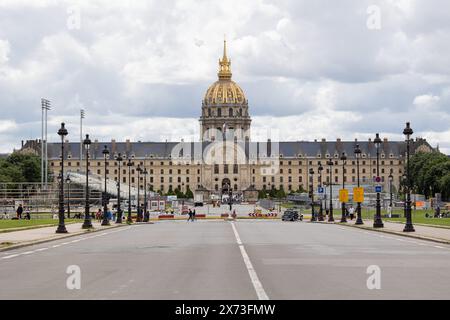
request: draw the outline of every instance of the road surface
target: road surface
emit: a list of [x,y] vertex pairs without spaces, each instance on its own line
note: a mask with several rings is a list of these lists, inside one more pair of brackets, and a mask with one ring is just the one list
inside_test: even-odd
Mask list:
[[[164,221],[146,225],[134,225],[60,240],[0,253],[0,299],[234,299],[441,299],[450,297],[450,246],[436,243],[335,225],[303,222],[292,222],[239,220],[233,223],[218,221]],[[68,290],[67,279],[72,276],[66,272],[69,266],[78,266],[81,274],[80,289]],[[379,266],[381,288],[369,290],[366,281],[373,275],[366,272],[369,266]]]

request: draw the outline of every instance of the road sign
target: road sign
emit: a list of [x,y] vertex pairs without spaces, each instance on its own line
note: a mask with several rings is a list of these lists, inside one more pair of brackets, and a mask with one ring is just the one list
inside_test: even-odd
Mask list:
[[340,202],[347,203],[349,198],[349,194],[347,189],[341,189],[339,192],[339,198]]
[[375,180],[377,183],[381,182],[381,177],[377,176],[375,179]]
[[382,186],[375,186],[375,192],[377,193],[381,193],[382,191]]
[[324,193],[324,188],[323,187],[319,187],[318,189],[318,193],[320,194]]
[[364,200],[364,188],[360,187],[355,187],[353,190],[353,200],[358,203],[362,203]]

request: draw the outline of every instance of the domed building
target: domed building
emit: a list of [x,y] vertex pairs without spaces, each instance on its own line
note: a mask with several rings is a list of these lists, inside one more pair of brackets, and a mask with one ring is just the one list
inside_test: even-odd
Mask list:
[[224,134],[224,131],[232,132],[237,140],[250,140],[250,128],[251,120],[248,110],[248,101],[245,96],[244,92],[238,84],[232,80],[231,61],[227,56],[227,52],[226,41],[224,41],[223,58],[219,60],[218,81],[214,82],[207,90],[202,103],[202,114],[200,118],[201,129],[200,132],[202,141],[214,141],[219,133]]

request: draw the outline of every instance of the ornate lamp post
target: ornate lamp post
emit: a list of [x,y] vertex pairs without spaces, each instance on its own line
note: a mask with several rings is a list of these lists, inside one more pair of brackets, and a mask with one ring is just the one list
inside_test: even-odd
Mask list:
[[67,176],[66,181],[65,179],[68,188],[67,205],[67,210],[68,208],[67,212],[68,212],[67,216],[70,220],[70,188],[71,180],[69,176]]
[[[347,158],[344,152],[342,152],[340,159],[342,162],[342,189],[345,190],[345,167]],[[341,223],[345,223],[347,222],[346,217],[346,203],[343,201],[341,205],[342,206],[342,210]]]
[[117,184],[118,202],[116,223],[120,224],[122,223],[122,219],[121,200],[120,186],[121,182],[120,183],[121,175],[121,162],[124,160],[121,154],[119,153],[116,159],[116,160],[118,163],[118,179]]
[[330,198],[329,202],[330,206],[329,211],[329,215],[328,222],[334,222],[333,212],[332,193],[332,184],[333,186],[332,177],[332,167],[334,164],[334,163],[331,159],[327,161],[327,165],[329,166],[330,176],[330,184],[329,182],[330,190]]
[[146,168],[144,168],[144,173],[143,171],[144,179],[144,222],[148,222],[149,221],[149,217],[147,211],[147,182],[146,178],[148,174],[148,172]]
[[407,146],[406,152],[407,160],[406,158],[407,163],[406,174],[407,177],[406,182],[406,203],[405,210],[406,222],[403,232],[414,232],[415,230],[412,223],[411,208],[411,187],[410,164],[410,160],[409,162],[410,154],[410,137],[413,133],[412,129],[409,122],[407,122],[403,133],[406,137],[406,148]]
[[61,137],[61,177],[60,181],[59,200],[59,222],[58,227],[56,231],[56,233],[67,233],[64,220],[64,179],[63,181],[64,173],[64,138],[68,133],[64,123],[61,123],[61,127],[58,131],[58,135]]
[[314,176],[314,172],[313,168],[311,168],[309,169],[310,179],[310,188],[311,206],[311,222],[315,222],[316,220],[314,208],[314,182],[313,180]]
[[93,227],[91,221],[89,200],[89,151],[91,143],[91,141],[88,134],[86,134],[86,138],[84,139],[83,144],[85,146],[86,154],[86,182],[85,193],[86,191],[85,200],[85,218],[84,222],[82,226],[83,229],[88,229]]
[[141,212],[140,201],[140,175],[142,172],[143,171],[139,164],[138,163],[137,169],[136,169],[138,173],[138,180],[137,187],[138,185],[137,203],[137,222],[142,222]]
[[[323,199],[320,199],[320,207],[318,217],[318,221],[324,221],[323,212]],[[322,188],[322,172],[324,168],[323,167],[321,164],[320,160],[318,164],[319,165],[318,169],[319,175],[319,187]]]
[[109,154],[110,153],[106,145],[105,145],[103,150],[102,153],[104,157],[104,186],[103,205],[104,209],[102,224],[100,225],[105,226],[110,225],[107,215],[108,207],[107,208],[108,203],[107,194],[107,167],[108,163],[107,162]]
[[[357,168],[357,183],[358,189],[360,186],[359,165],[359,159],[361,155],[361,150],[359,146],[359,144],[357,144],[354,150],[355,158],[356,156]],[[362,219],[361,210],[361,202],[357,202],[357,218],[355,223],[356,225],[360,225],[364,224]]]
[[127,223],[132,223],[132,219],[131,214],[132,214],[131,197],[131,168],[133,165],[133,161],[132,163],[131,158],[128,158],[127,167],[128,165],[128,175],[129,179],[128,180],[129,190],[128,209]]
[[[380,192],[377,192],[376,199],[376,213],[373,225],[374,228],[383,228],[384,226],[381,217],[381,209],[380,196]],[[377,169],[376,167],[377,179],[376,177],[377,181],[378,184],[380,180],[379,163],[379,150],[382,142],[379,136],[379,133],[376,133],[376,136],[373,142],[374,142],[376,149],[376,154],[377,158],[376,159],[376,163]]]

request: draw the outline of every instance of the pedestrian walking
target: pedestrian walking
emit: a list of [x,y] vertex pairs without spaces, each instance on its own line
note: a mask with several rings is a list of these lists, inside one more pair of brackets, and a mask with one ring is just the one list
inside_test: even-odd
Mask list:
[[25,219],[28,220],[30,220],[31,219],[30,212],[29,208],[27,208],[25,215]]
[[21,203],[20,205],[19,203],[19,205],[16,212],[17,213],[17,217],[18,219],[22,219],[23,208]]
[[352,205],[349,210],[350,218],[352,221],[354,217],[354,209]]
[[191,209],[189,209],[188,214],[188,220],[186,221],[190,222],[188,221],[193,221],[193,213]]
[[392,206],[389,204],[387,209],[388,217],[391,218],[392,216]]
[[196,219],[196,213],[195,208],[192,213],[193,219],[194,222]]

